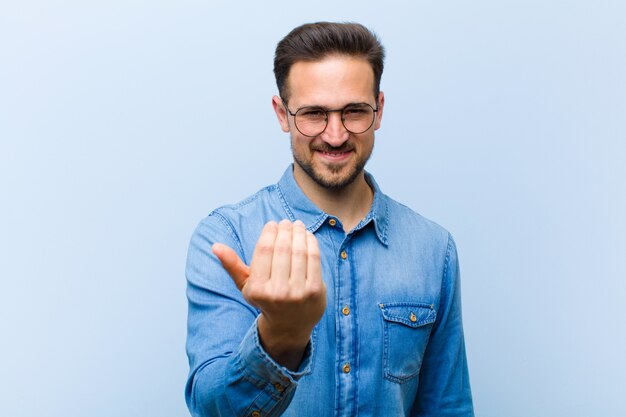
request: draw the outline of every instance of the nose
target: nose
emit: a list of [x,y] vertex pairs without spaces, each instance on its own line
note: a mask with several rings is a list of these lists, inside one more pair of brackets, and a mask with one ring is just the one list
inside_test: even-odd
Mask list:
[[341,117],[341,111],[328,111],[328,120],[327,125],[325,130],[320,137],[331,146],[336,147],[340,146],[349,139],[349,133],[344,126]]

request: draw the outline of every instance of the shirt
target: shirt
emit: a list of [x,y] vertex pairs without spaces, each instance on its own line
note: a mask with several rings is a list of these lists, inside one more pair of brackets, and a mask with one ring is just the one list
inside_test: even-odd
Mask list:
[[[190,368],[185,394],[188,407],[193,416],[286,416],[301,417],[394,416],[474,416],[462,326],[459,273],[455,242],[446,230],[383,194],[370,174],[366,172],[366,179],[375,194],[369,214],[351,231],[345,234],[340,220],[322,211],[309,200],[298,186],[290,166],[277,184],[266,187],[242,202],[217,209],[200,222],[191,239],[187,260],[188,334],[186,346]],[[293,372],[274,361],[259,343],[256,321],[260,311],[248,304],[210,249],[214,242],[230,245],[248,265],[264,223],[286,219],[299,220],[317,237],[321,253],[323,278],[327,287],[327,305],[324,315],[314,329],[300,368]]]

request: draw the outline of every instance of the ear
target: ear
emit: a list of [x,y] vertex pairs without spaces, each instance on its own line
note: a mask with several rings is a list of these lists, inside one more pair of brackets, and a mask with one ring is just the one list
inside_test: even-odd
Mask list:
[[289,116],[281,98],[275,95],[272,99],[272,105],[274,110],[276,114],[280,125],[283,132],[288,132],[290,131],[288,118]]
[[381,90],[381,92],[379,92],[378,101],[378,111],[376,117],[374,128],[377,131],[380,127],[381,123],[383,114],[384,102],[385,102],[384,98],[384,94]]

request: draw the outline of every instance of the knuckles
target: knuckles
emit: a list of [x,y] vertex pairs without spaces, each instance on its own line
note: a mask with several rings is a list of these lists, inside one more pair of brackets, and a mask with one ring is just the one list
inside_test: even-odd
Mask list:
[[280,243],[275,245],[274,249],[274,253],[280,255],[287,255],[291,254],[292,250],[292,249],[291,245],[284,243]]
[[290,305],[312,303],[321,298],[325,300],[326,289],[324,283],[319,283],[297,288],[281,287],[272,287],[263,285],[249,286],[244,293],[244,298],[248,301],[260,305],[264,305],[277,307]]
[[293,257],[298,258],[306,258],[308,254],[308,252],[306,248],[300,247],[295,247],[291,249],[291,253]]
[[315,251],[309,250],[307,254],[310,260],[314,262],[321,262],[321,257],[319,251]]
[[274,252],[274,246],[270,244],[259,244],[256,249],[261,255],[272,255]]

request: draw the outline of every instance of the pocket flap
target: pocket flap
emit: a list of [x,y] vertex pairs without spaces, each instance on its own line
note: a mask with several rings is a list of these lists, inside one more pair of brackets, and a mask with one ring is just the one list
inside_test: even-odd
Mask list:
[[436,311],[433,304],[406,302],[394,302],[390,303],[383,303],[379,304],[383,317],[387,321],[400,323],[413,328],[433,323],[436,319]]

